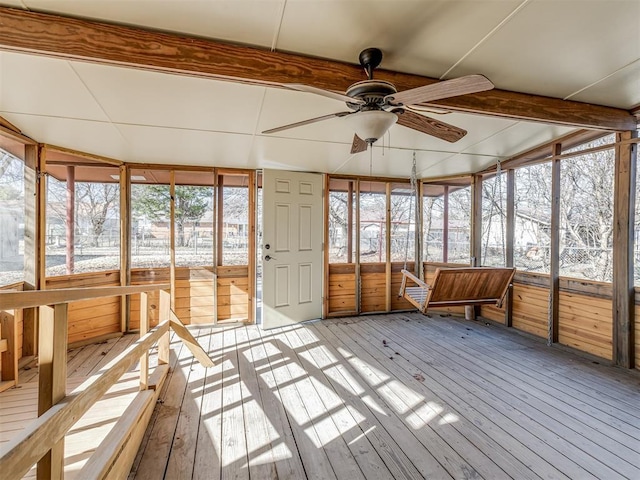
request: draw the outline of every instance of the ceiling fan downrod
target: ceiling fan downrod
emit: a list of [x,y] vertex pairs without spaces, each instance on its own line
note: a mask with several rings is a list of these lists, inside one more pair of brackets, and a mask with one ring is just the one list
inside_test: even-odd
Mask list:
[[361,65],[364,69],[366,73],[369,80],[373,80],[373,73],[375,69],[379,66],[383,58],[383,54],[381,50],[377,48],[368,48],[359,53],[359,60]]

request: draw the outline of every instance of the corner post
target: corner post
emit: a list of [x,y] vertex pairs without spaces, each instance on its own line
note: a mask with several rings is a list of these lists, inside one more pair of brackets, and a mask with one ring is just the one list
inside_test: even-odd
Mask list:
[[[505,267],[514,267],[514,250],[515,228],[515,169],[507,169],[507,199],[506,214],[506,238]],[[513,301],[513,284],[509,284],[505,305],[505,326],[512,327]]]
[[635,180],[637,148],[637,144],[629,143],[618,143],[633,139],[634,132],[627,131],[616,134],[615,160],[613,240],[613,357],[615,364],[627,368],[634,368],[634,325],[635,321],[633,267],[633,228],[635,204]]
[[550,260],[550,280],[547,345],[551,345],[558,342],[559,336],[559,264],[560,242],[560,179],[561,181],[560,160],[558,157],[562,152],[562,147],[560,143],[554,144],[552,152],[553,158],[551,162],[552,168],[551,216]]

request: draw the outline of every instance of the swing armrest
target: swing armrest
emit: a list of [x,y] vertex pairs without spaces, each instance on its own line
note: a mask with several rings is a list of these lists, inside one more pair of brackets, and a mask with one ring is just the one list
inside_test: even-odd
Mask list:
[[419,278],[414,275],[410,272],[402,268],[401,272],[403,275],[403,279],[404,281],[407,277],[409,279],[417,285],[427,290],[430,288],[429,285]]

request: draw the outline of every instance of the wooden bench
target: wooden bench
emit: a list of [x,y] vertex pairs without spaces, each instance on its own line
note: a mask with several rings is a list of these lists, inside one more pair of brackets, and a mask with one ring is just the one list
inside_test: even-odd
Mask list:
[[[515,273],[515,268],[489,267],[466,267],[464,268],[438,268],[430,285],[426,283],[408,271],[402,270],[403,277],[399,297],[403,297],[418,309],[424,315],[429,307],[443,307],[494,304],[500,308]],[[416,286],[407,286],[408,281]]]

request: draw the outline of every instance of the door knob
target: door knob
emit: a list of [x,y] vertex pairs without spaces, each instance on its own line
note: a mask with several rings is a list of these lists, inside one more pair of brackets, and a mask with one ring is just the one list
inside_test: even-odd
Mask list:
[[264,258],[266,261],[275,260],[275,257],[269,256],[271,255],[266,255]]

